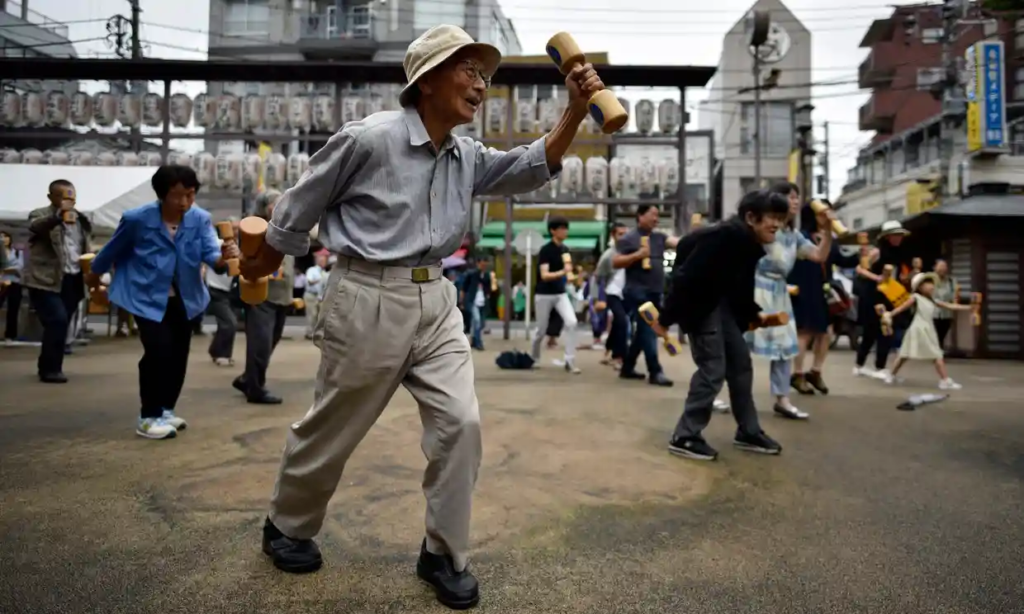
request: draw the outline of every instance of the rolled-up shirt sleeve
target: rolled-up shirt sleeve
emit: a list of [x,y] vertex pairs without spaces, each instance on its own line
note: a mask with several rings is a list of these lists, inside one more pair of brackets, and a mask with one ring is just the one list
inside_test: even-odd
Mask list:
[[310,232],[318,223],[324,211],[330,206],[341,201],[354,173],[359,169],[365,159],[365,151],[360,147],[358,136],[353,129],[346,127],[332,137],[310,160],[309,167],[297,183],[286,191],[276,205],[266,236],[267,243],[282,253],[297,256],[305,256],[309,250]]
[[544,136],[527,146],[521,146],[506,152],[487,147],[478,141],[474,141],[475,163],[474,195],[496,195],[511,196],[530,192],[541,187],[560,173],[561,164],[554,168],[548,166]]

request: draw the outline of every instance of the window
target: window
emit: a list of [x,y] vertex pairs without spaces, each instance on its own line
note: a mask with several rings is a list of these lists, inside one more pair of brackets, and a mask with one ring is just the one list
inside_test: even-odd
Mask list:
[[[792,102],[764,102],[761,108],[761,152],[763,156],[783,157],[788,155],[794,146],[794,107]],[[756,146],[754,140],[755,117],[753,103],[743,102],[742,107],[742,112],[740,132],[741,153],[745,155],[754,155]]]
[[921,39],[924,44],[934,44],[940,42],[943,35],[943,28],[924,28],[921,32]]
[[853,219],[852,226],[852,230],[861,230],[864,226],[864,222],[863,218],[858,217]]
[[760,187],[766,188],[786,180],[785,178],[770,178],[762,177],[762,186],[757,186],[755,179],[751,177],[744,177],[740,179],[740,184],[741,190],[744,194],[757,189]]
[[1016,34],[1015,41],[1015,46],[1018,51],[1024,50],[1024,18],[1016,19],[1015,30]]
[[448,0],[418,0],[414,3],[413,30],[417,33],[424,31],[441,24],[450,24],[465,28],[465,3],[452,2]]
[[230,0],[226,5],[223,20],[222,34],[226,36],[255,35],[265,35],[269,33],[270,19],[270,8],[267,0]]
[[899,220],[903,217],[904,209],[903,205],[899,205],[892,207],[888,208],[886,213],[887,215],[887,221],[895,220]]
[[929,90],[935,84],[941,82],[944,76],[944,70],[940,67],[931,67],[927,68],[918,68],[917,73],[917,90]]

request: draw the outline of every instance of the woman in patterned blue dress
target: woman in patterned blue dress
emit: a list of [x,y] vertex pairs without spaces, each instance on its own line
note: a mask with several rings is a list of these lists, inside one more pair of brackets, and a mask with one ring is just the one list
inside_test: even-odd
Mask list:
[[[798,409],[790,402],[789,393],[791,380],[792,360],[799,352],[797,330],[786,279],[798,258],[822,263],[831,252],[832,232],[824,232],[821,243],[816,245],[793,227],[801,205],[798,188],[790,182],[782,182],[772,187],[771,191],[787,196],[790,206],[788,226],[778,230],[775,243],[765,246],[766,254],[758,264],[755,279],[755,300],[765,313],[785,312],[789,314],[789,322],[785,326],[762,328],[746,334],[747,343],[753,353],[771,360],[770,367],[771,394],[775,397],[774,411],[783,417],[800,420],[809,419],[809,414]],[[817,216],[819,227],[830,228],[833,215],[830,210]]]

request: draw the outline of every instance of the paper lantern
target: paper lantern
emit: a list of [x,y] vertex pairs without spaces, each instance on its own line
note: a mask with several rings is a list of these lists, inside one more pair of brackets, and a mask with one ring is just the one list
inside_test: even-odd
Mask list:
[[675,100],[669,99],[665,99],[658,105],[658,120],[659,130],[665,134],[670,134],[676,132],[680,126],[681,112],[680,114],[681,107]]
[[279,95],[271,95],[266,97],[265,108],[265,127],[270,130],[277,130],[287,128],[288,110],[288,99]]
[[540,132],[545,133],[549,132],[555,128],[563,111],[563,105],[561,101],[552,98],[542,100],[538,103],[539,129]]
[[[630,101],[624,98],[617,98],[618,101],[625,111],[626,111],[627,115],[630,115],[631,104]],[[621,130],[625,130],[627,126],[624,126]],[[627,124],[628,126],[628,121]]]
[[216,169],[217,165],[215,156],[207,152],[202,152],[193,157],[192,165],[197,174],[200,184],[209,185],[214,183],[216,175]]
[[263,128],[265,119],[265,107],[266,101],[265,97],[258,95],[247,95],[241,103],[241,126],[243,130],[253,130]]
[[128,127],[135,128],[140,126],[142,122],[142,100],[140,96],[132,94],[125,94],[120,97],[118,101],[117,121],[124,127]]
[[257,186],[263,166],[263,161],[259,154],[253,153],[244,154],[242,166],[243,178],[243,186],[248,186],[254,189]]
[[43,164],[56,165],[61,166],[68,165],[70,161],[70,156],[67,152],[60,150],[48,150],[43,153],[43,156],[41,162]]
[[599,199],[607,197],[608,185],[608,163],[606,159],[600,156],[594,156],[587,160],[585,166],[585,176],[587,191],[592,196]]
[[141,152],[139,155],[138,166],[160,166],[162,163],[162,156],[159,152],[151,151],[146,152]]
[[582,192],[584,183],[584,165],[582,160],[576,154],[571,154],[564,157],[562,163],[563,168],[559,178],[559,194],[567,196],[572,196]]
[[21,163],[26,164],[41,164],[43,160],[43,154],[39,150],[33,149],[26,149],[21,151]]
[[117,157],[115,153],[107,151],[105,151],[98,154],[95,159],[95,166],[117,166]]
[[21,154],[17,151],[13,149],[2,149],[0,152],[0,164],[19,164],[21,160]]
[[342,98],[342,107],[341,120],[343,125],[353,121],[357,121],[361,120],[365,117],[363,99],[358,96],[346,96]]
[[226,131],[235,131],[239,129],[241,125],[241,102],[239,98],[231,94],[224,94],[216,98],[216,113],[213,125],[217,130]]
[[275,152],[268,155],[264,163],[264,182],[267,187],[280,188],[285,182],[288,164],[287,159],[280,153]]
[[133,152],[127,151],[123,151],[116,154],[116,166],[129,167],[139,166],[139,156]]
[[45,124],[49,126],[53,126],[57,127],[64,126],[68,123],[70,114],[70,100],[68,96],[60,91],[51,91],[46,94]]
[[7,126],[14,126],[19,124],[22,120],[22,101],[21,97],[18,93],[11,91],[5,91],[0,98],[0,124]]
[[288,106],[288,127],[301,131],[308,132],[312,125],[312,99],[308,96],[296,96],[289,99]]
[[289,156],[287,162],[287,171],[286,180],[289,185],[293,187],[297,183],[309,166],[309,158],[308,154],[302,153],[297,153]]
[[29,126],[42,126],[45,120],[45,100],[42,94],[34,92],[29,92],[22,95],[21,109],[22,113],[22,121]]
[[193,115],[193,102],[186,94],[180,93],[176,93],[171,96],[169,101],[170,117],[172,125],[176,127],[183,128],[188,127]]
[[611,194],[616,197],[623,197],[635,195],[636,187],[636,167],[630,160],[617,157],[612,159],[609,165],[609,189]]
[[222,154],[215,157],[215,170],[214,185],[218,188],[225,190],[237,191],[241,189],[243,177],[242,156],[234,154]]
[[516,102],[516,118],[515,131],[523,133],[531,133],[536,131],[537,117],[537,107],[533,101],[525,100]]
[[208,128],[212,127],[215,120],[216,112],[215,108],[216,100],[204,94],[199,94],[194,98],[192,109],[192,119],[195,127]]
[[654,123],[654,105],[652,101],[644,99],[640,101],[636,104],[635,117],[637,131],[643,134],[648,134],[652,131]]
[[118,115],[118,101],[117,96],[109,92],[103,92],[95,95],[93,99],[93,119],[96,125],[104,127],[112,126]]
[[335,119],[335,97],[326,95],[320,95],[315,98],[313,123],[318,130],[333,132],[337,129],[337,123]]
[[71,165],[76,166],[94,166],[95,158],[94,154],[88,151],[75,151],[71,153]]
[[486,101],[486,125],[485,129],[486,133],[502,135],[506,133],[507,107],[507,101],[503,99],[491,99]]
[[142,98],[142,123],[147,126],[154,127],[163,125],[164,119],[164,111],[165,101],[161,95],[154,93],[147,93]]
[[647,157],[643,157],[640,162],[637,175],[637,181],[640,193],[649,195],[655,192],[658,178],[657,167],[651,159]]
[[680,184],[680,178],[678,160],[671,158],[666,158],[658,163],[659,183],[661,190],[662,196],[666,197],[677,192]]
[[183,152],[171,152],[168,157],[168,164],[182,166],[193,166],[193,155]]
[[94,101],[92,96],[84,92],[76,92],[71,96],[69,110],[70,119],[72,124],[80,127],[89,126],[93,120]]

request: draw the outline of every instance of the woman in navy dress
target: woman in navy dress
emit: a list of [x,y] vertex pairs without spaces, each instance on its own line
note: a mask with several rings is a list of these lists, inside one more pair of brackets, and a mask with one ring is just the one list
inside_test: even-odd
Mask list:
[[[828,388],[820,374],[829,350],[830,340],[829,336],[830,318],[828,300],[832,277],[832,267],[849,268],[855,267],[859,261],[859,255],[846,256],[841,253],[837,245],[833,243],[830,256],[826,262],[818,263],[808,260],[797,260],[788,278],[788,283],[799,288],[798,294],[792,297],[793,312],[798,332],[799,352],[795,359],[791,381],[792,387],[802,394],[814,394],[815,390],[827,395]],[[801,233],[815,244],[820,243],[821,239],[815,215],[810,206],[805,204],[800,211],[800,223]],[[805,356],[810,347],[813,352],[813,366],[809,372],[804,373]]]

